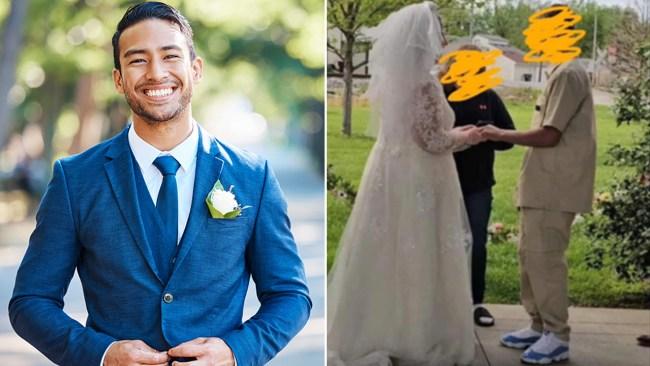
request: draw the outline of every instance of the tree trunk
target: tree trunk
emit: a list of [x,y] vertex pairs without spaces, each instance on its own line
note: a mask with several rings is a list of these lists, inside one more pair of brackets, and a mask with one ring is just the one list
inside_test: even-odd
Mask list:
[[355,39],[354,35],[346,34],[345,36],[346,40],[343,51],[344,59],[343,75],[344,81],[344,94],[343,117],[342,133],[347,136],[351,136],[351,120],[352,102],[353,80],[353,52]]
[[42,122],[43,124],[43,136],[44,146],[43,157],[48,164],[51,164],[55,156],[54,146],[53,141],[57,126],[57,123],[65,102],[63,90],[65,90],[66,85],[62,82],[54,78],[48,78],[43,85],[42,88],[47,91],[47,95],[51,96],[43,101],[43,106],[44,114]]
[[94,96],[94,89],[96,78],[94,74],[84,74],[77,80],[75,103],[75,108],[79,121],[79,127],[74,137],[71,145],[68,151],[71,155],[81,152],[98,143],[101,139],[101,134],[103,130],[103,121],[101,115],[97,112],[97,108]]
[[120,132],[125,126],[129,118],[131,112],[126,103],[122,100],[114,100],[109,103],[108,107],[106,108],[109,122],[108,121],[109,127],[108,125],[106,136],[112,136]]
[[0,147],[4,146],[6,139],[11,128],[9,123],[11,106],[9,105],[8,98],[9,91],[14,86],[17,59],[21,48],[23,28],[29,1],[27,0],[12,0],[10,12],[6,20],[6,24],[2,34],[2,55],[0,61]]

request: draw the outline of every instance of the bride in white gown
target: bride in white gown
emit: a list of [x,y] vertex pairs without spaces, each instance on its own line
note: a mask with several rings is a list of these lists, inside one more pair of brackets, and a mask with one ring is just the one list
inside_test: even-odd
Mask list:
[[462,365],[471,363],[474,357],[474,338],[467,248],[472,242],[452,153],[470,143],[477,143],[480,138],[476,129],[453,129],[454,115],[447,103],[440,84],[431,69],[443,46],[444,39],[435,4],[427,2],[408,6],[390,15],[377,29],[370,59],[372,77],[368,93],[373,108],[377,108],[380,123],[377,140],[367,161],[356,200],[339,245],[337,257],[328,277],[328,366],[361,366]]

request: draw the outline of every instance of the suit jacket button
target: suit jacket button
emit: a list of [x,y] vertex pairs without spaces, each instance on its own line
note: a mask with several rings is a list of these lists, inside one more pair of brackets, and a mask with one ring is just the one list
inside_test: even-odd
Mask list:
[[163,297],[163,300],[164,302],[169,304],[169,303],[173,302],[173,295],[170,293],[165,293]]

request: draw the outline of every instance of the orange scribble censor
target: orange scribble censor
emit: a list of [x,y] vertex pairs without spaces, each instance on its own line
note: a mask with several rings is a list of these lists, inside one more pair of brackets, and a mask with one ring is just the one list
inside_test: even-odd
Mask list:
[[458,50],[445,55],[439,60],[439,64],[443,64],[449,60],[454,60],[450,68],[440,81],[444,84],[456,83],[458,87],[448,98],[449,101],[463,101],[471,98],[481,93],[502,83],[502,78],[493,77],[502,70],[497,67],[489,68],[503,52],[500,50],[494,50],[486,52],[482,52],[473,50]]
[[[525,62],[548,62],[556,64],[564,63],[573,59],[580,55],[582,49],[572,46],[586,35],[586,30],[567,29],[578,23],[583,18],[575,13],[567,6],[554,6],[539,11],[533,14],[529,19],[530,25],[523,33],[526,37],[525,42],[530,50],[524,57]],[[555,12],[560,10],[559,14],[549,17],[549,13]]]

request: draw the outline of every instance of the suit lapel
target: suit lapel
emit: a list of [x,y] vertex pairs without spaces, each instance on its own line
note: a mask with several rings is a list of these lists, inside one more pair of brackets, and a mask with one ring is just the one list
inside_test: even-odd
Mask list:
[[128,128],[126,128],[114,141],[108,150],[106,156],[109,160],[104,164],[105,170],[112,189],[115,195],[117,203],[131,233],[135,241],[151,270],[162,284],[152,252],[147,241],[138,200],[135,178],[135,168],[128,143]]
[[221,158],[217,157],[219,150],[216,142],[211,141],[210,137],[204,129],[199,126],[199,142],[197,156],[195,179],[191,207],[187,224],[178,247],[178,254],[172,274],[179,266],[189,251],[197,235],[201,230],[207,221],[209,216],[209,212],[205,200],[208,194],[213,187],[215,183],[220,177],[224,162]]

